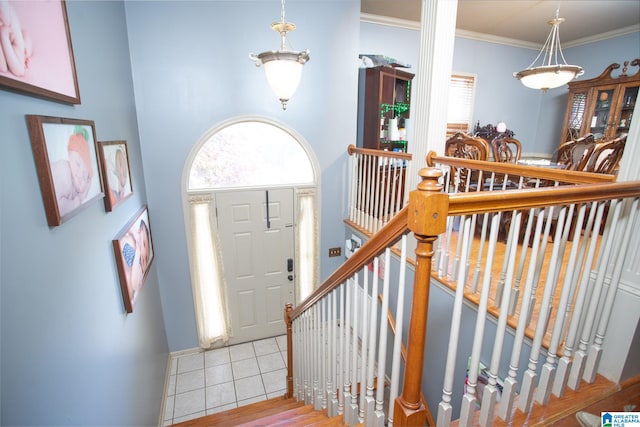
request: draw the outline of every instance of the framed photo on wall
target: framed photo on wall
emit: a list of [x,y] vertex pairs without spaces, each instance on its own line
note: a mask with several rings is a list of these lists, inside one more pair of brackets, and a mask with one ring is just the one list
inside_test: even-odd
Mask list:
[[38,176],[47,219],[49,226],[58,226],[74,216],[88,205],[104,196],[100,168],[97,158],[95,123],[89,120],[73,119],[44,116],[28,115],[26,117],[34,159]]
[[80,98],[66,7],[64,0],[35,1],[9,0],[1,0],[0,5],[0,26],[4,30],[0,42],[0,87],[69,104],[80,104]]
[[99,141],[98,144],[100,160],[106,194],[104,200],[106,212],[110,212],[118,205],[133,194],[127,143],[124,141]]
[[135,302],[142,288],[154,257],[148,209],[145,204],[134,216],[120,232],[112,242],[117,266],[119,279],[123,297],[125,309],[127,313],[133,312]]

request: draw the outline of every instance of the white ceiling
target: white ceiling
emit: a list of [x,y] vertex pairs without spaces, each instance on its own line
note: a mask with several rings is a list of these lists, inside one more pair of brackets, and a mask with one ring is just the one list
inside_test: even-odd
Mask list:
[[[550,0],[458,0],[458,8],[456,29],[495,37],[515,40],[530,44],[542,45],[550,31],[549,20],[555,17],[556,9],[559,8],[559,15],[567,20],[560,25],[560,37],[563,47],[578,44],[582,41],[591,41],[606,37],[608,33],[628,32],[640,29],[640,0],[570,0],[566,1]],[[361,0],[361,13],[419,22],[420,20],[421,0]],[[640,56],[640,35],[637,55]]]

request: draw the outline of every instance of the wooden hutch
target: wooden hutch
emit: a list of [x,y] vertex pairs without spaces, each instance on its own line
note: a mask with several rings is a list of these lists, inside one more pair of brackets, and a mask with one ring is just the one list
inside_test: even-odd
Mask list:
[[[569,96],[560,143],[575,139],[590,133],[606,139],[611,139],[620,134],[628,132],[632,118],[635,104],[638,99],[638,95],[640,84],[640,58],[632,61],[625,61],[620,75],[616,77],[612,76],[613,71],[619,69],[620,65],[616,63],[609,65],[602,74],[595,78],[587,80],[578,80],[569,83]],[[629,66],[639,67],[634,74],[628,74]]]
[[[407,152],[407,146],[406,129],[403,133],[404,123],[410,116],[411,84],[414,75],[398,68],[390,66],[378,66],[364,69],[361,74],[359,115],[361,123],[359,127],[358,145],[364,148]],[[398,132],[388,129],[394,118]]]

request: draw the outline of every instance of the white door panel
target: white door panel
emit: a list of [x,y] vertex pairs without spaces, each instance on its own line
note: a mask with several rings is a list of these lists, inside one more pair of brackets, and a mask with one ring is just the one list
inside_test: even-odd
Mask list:
[[287,271],[287,260],[294,258],[293,201],[293,189],[288,189],[268,190],[268,216],[267,212],[267,192],[263,190],[253,190],[216,193],[216,199],[219,233],[221,241],[232,331],[231,344],[280,335],[286,332],[283,317],[285,304],[294,302],[294,282],[288,278],[296,273]]

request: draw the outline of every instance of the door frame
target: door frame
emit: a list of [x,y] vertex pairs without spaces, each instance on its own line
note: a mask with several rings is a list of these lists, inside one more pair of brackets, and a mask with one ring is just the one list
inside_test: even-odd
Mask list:
[[[301,253],[305,248],[301,249],[299,225],[301,198],[311,199],[314,206],[314,220],[311,226],[313,230],[313,238],[307,242],[313,252],[317,254],[314,270],[311,274],[312,285],[313,289],[318,285],[320,265],[319,249],[320,245],[321,203],[320,196],[321,192],[320,167],[316,155],[304,137],[291,128],[279,122],[269,118],[258,116],[239,116],[221,122],[213,126],[199,138],[192,148],[184,164],[182,179],[183,208],[189,261],[191,269],[194,263],[191,258],[194,251],[190,235],[191,225],[189,197],[202,196],[210,200],[211,207],[215,209],[215,193],[221,191],[274,189],[283,187],[293,188],[294,204],[294,251],[296,259],[294,285],[294,305],[299,302],[301,289],[299,275],[301,271],[300,265],[302,258]],[[309,184],[289,183],[281,185],[263,185],[213,188],[202,190],[189,190],[189,180],[191,168],[196,157],[203,145],[209,141],[216,133],[229,126],[245,122],[258,122],[274,126],[289,134],[300,146],[306,154],[311,166],[313,175],[313,183]],[[217,227],[213,224],[212,232],[217,233]],[[213,218],[217,223],[217,215],[213,213]],[[194,317],[196,316],[194,301]]]

